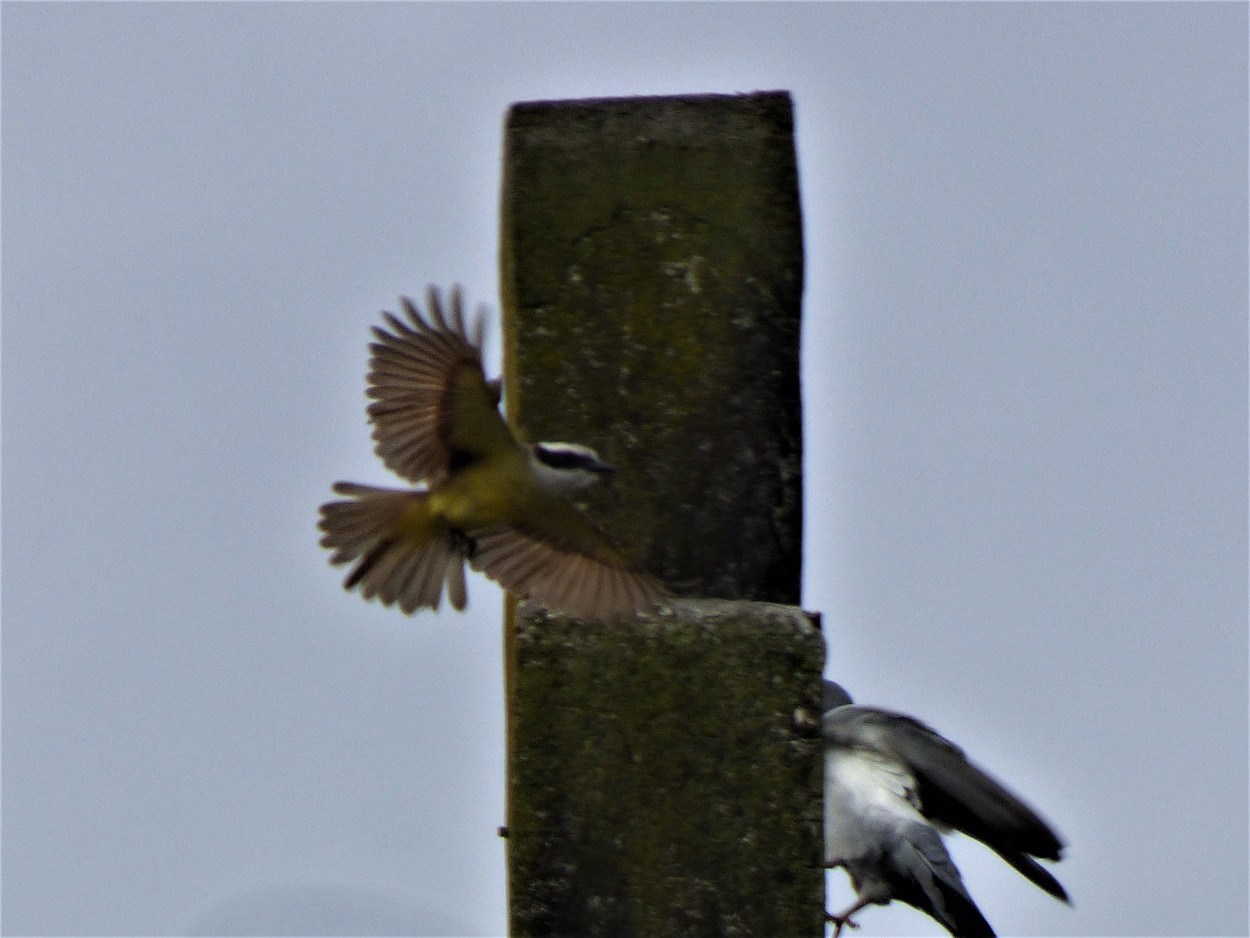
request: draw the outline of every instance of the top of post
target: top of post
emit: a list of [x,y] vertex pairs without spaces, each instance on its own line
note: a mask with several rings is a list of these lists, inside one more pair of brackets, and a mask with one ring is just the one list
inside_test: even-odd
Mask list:
[[797,604],[801,569],[801,427],[799,359],[802,247],[792,105],[787,92],[740,95],[701,95],[519,103],[510,108],[506,129],[501,244],[506,395],[510,418],[525,438],[574,440],[593,446],[620,470],[610,484],[588,496],[596,516],[627,551],[681,594]]

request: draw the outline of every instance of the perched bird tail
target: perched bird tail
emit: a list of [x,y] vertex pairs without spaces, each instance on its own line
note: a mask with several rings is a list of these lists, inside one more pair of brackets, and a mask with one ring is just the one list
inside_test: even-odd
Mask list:
[[966,892],[943,888],[945,904],[944,915],[939,920],[954,937],[961,938],[994,938],[995,932],[974,902]]
[[397,604],[407,614],[419,608],[438,609],[445,583],[449,601],[456,610],[464,610],[467,600],[464,564],[468,544],[430,511],[428,492],[387,489],[339,481],[332,491],[348,498],[321,505],[322,546],[334,551],[330,562],[340,564],[358,561],[343,583],[347,590],[358,586],[365,599],[377,598],[385,605]]
[[937,831],[929,825],[916,822],[906,828],[903,836],[890,854],[890,863],[898,873],[893,884],[895,897],[930,915],[957,938],[992,938],[996,934],[969,894]]

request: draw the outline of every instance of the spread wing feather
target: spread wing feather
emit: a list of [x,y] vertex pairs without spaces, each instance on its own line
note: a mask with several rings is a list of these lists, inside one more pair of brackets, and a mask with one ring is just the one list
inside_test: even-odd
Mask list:
[[446,313],[437,288],[430,287],[427,296],[427,320],[408,297],[399,299],[407,320],[384,312],[386,328],[374,327],[367,392],[372,401],[368,408],[377,454],[388,468],[412,482],[426,481],[433,488],[445,480],[454,462],[460,462],[518,445],[498,410],[499,385],[486,382],[481,360],[484,319],[480,307],[471,326],[466,326],[461,291],[457,286],[451,290],[450,311]]
[[846,736],[904,762],[916,778],[923,814],[935,822],[960,831],[986,844],[1036,885],[1057,898],[1068,902],[1068,896],[1060,883],[1031,857],[1060,860],[1064,842],[1036,812],[967,757],[963,750],[925,724],[906,715],[870,707],[849,706],[835,710],[849,731]]
[[522,522],[473,532],[475,547],[470,556],[470,564],[521,597],[531,598],[554,611],[580,618],[616,620],[647,612],[662,604],[668,594],[658,579],[632,567],[623,554],[573,506],[553,499],[538,523]]

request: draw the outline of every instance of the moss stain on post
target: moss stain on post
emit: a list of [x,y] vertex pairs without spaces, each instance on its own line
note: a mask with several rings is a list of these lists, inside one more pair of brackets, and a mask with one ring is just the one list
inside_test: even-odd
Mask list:
[[516,734],[524,739],[511,764],[513,790],[524,792],[528,810],[515,810],[510,825],[511,912],[515,935],[615,936],[818,935],[823,927],[819,748],[817,741],[794,730],[795,706],[816,714],[823,643],[814,621],[791,606],[695,600],[680,604],[675,614],[628,629],[590,626],[522,606],[517,642],[518,665],[525,685],[512,716]]
[[501,245],[507,398],[510,417],[529,439],[573,439],[593,445],[624,471],[590,497],[597,517],[657,573],[686,594],[798,603],[801,571],[801,411],[798,362],[802,271],[801,223],[789,96],[775,93],[743,96],[705,96],[515,105],[508,120]]

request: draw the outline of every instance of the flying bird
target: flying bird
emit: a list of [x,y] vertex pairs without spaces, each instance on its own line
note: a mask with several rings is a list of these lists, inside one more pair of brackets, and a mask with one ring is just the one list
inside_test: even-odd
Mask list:
[[399,300],[407,320],[386,312],[386,328],[375,326],[367,384],[376,453],[389,469],[420,488],[392,489],[338,481],[332,491],[346,498],[321,505],[321,545],[332,550],[331,563],[355,563],[343,585],[409,613],[422,608],[438,609],[445,585],[450,604],[459,611],[466,607],[465,561],[519,596],[533,599],[550,610],[584,618],[612,620],[650,611],[668,595],[659,580],[634,567],[608,538],[571,500],[613,469],[588,447],[570,443],[545,442],[525,445],[518,441],[500,414],[501,382],[485,378],[481,357],[484,307],[479,307],[471,326],[466,326],[461,291],[453,287],[447,312],[436,288],[429,288],[426,316],[407,297]]
[[844,926],[857,927],[850,917],[869,904],[888,904],[894,898],[919,909],[956,936],[991,936],[995,934],[967,890],[943,842],[941,833],[953,828],[981,841],[1041,889],[1064,902],[1070,901],[1063,887],[1035,858],[1059,861],[1064,844],[1056,833],[1032,809],[968,759],[960,748],[917,719],[887,710],[855,705],[841,685],[825,680],[822,728],[825,750],[825,867],[845,867],[857,894],[854,902],[838,914],[826,914],[837,938]]

